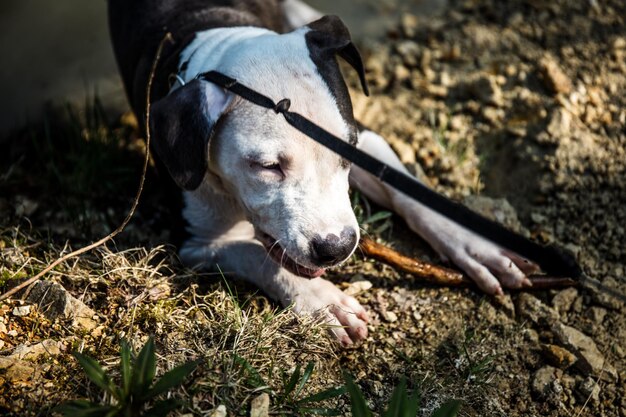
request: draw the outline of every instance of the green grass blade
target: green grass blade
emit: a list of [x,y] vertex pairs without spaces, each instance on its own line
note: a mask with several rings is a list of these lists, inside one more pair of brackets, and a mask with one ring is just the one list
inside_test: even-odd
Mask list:
[[142,399],[147,400],[153,398],[161,394],[166,392],[172,388],[182,384],[182,383],[193,371],[202,360],[195,360],[178,366],[167,372],[163,375],[145,395]]
[[169,399],[156,402],[153,407],[147,410],[141,417],[165,417],[171,412],[178,408],[183,404],[179,401],[174,399]]
[[131,349],[129,343],[125,340],[121,341],[120,355],[121,357],[120,362],[120,366],[122,381],[122,389],[125,398],[130,394],[131,386],[132,371],[131,366]]
[[[399,383],[395,388],[393,392],[389,402],[387,408],[383,414],[383,417],[409,417],[409,415],[410,414],[405,414],[406,408],[405,404],[407,399],[406,384],[406,380],[403,376]],[[414,415],[410,417],[415,417]]]
[[284,392],[282,396],[282,398],[287,398],[292,393],[296,386],[300,378],[300,373],[301,373],[299,364],[297,365],[294,371],[286,383],[284,387]]
[[318,402],[326,400],[342,395],[346,393],[346,386],[336,387],[330,388],[309,396],[301,400],[297,401],[297,404],[302,404]]
[[233,361],[238,365],[245,370],[250,374],[250,378],[249,382],[253,385],[254,388],[258,388],[264,386],[268,386],[268,385],[259,373],[247,360],[242,357],[235,354],[233,357]]
[[461,404],[461,400],[449,400],[443,405],[433,413],[432,417],[456,417],[460,409]]
[[60,405],[54,408],[53,411],[61,414],[65,417],[106,417],[111,412],[117,410],[112,406],[105,406],[85,400],[75,400]]
[[310,361],[307,365],[305,369],[299,384],[294,395],[295,399],[299,396],[303,389],[306,384],[310,378],[313,372],[314,368],[314,362]]
[[92,382],[105,391],[114,396],[119,400],[118,395],[119,394],[115,388],[104,370],[96,360],[86,355],[77,352],[73,352],[73,355],[77,360],[84,370],[87,376]]
[[368,224],[377,222],[386,219],[390,218],[392,216],[392,212],[388,211],[379,211],[368,218],[364,220],[362,224]]
[[344,379],[346,383],[346,388],[350,396],[351,408],[351,413],[353,417],[371,417],[372,413],[368,406],[366,401],[361,390],[355,383],[351,376],[346,372],[344,372]]
[[149,388],[156,373],[156,359],[154,341],[152,337],[150,337],[140,352],[136,360],[131,380],[131,392],[141,398]]

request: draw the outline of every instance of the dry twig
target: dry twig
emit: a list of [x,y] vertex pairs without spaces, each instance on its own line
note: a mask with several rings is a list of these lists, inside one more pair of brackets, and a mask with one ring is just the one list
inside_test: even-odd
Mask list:
[[147,85],[146,106],[145,118],[146,122],[146,151],[144,161],[142,174],[136,194],[131,207],[124,221],[112,232],[99,240],[84,247],[71,252],[57,259],[37,274],[18,285],[0,296],[0,301],[5,299],[34,283],[60,264],[72,258],[80,255],[98,247],[109,241],[121,232],[122,232],[134,214],[139,202],[144,186],[150,155],[150,102],[153,78],[164,46],[166,42],[173,41],[171,34],[167,33],[161,41],[157,50],[152,66]]
[[[451,269],[408,257],[388,247],[363,236],[360,242],[360,247],[364,255],[368,256],[384,263],[396,269],[410,274],[428,283],[445,286],[471,286],[475,285],[473,281],[461,272]],[[533,290],[559,288],[577,286],[578,282],[570,278],[545,276],[546,275],[533,275],[528,277],[534,286],[523,289],[525,290]]]

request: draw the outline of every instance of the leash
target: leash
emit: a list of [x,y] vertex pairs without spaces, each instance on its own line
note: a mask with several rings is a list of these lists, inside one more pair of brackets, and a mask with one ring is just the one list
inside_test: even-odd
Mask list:
[[240,83],[235,79],[216,71],[210,71],[197,75],[196,78],[211,82],[257,105],[272,110],[277,114],[281,114],[290,125],[337,154],[373,175],[383,182],[460,225],[489,240],[538,264],[545,273],[558,277],[569,277],[581,282],[586,282],[624,301],[626,297],[603,285],[596,280],[585,275],[572,254],[552,245],[542,246],[517,233],[511,231],[500,224],[480,215],[464,206],[449,199],[427,187],[414,178],[382,162],[332,134],[298,113],[289,110],[291,102],[288,98],[275,102],[270,98]]

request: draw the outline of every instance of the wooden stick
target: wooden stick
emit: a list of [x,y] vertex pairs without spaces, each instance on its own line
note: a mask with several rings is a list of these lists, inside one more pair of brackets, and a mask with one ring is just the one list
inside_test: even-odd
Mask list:
[[[362,237],[360,243],[360,248],[364,255],[368,256],[384,263],[400,271],[408,273],[426,282],[437,285],[446,286],[475,286],[473,280],[457,270],[451,269],[408,257],[388,247],[378,243],[366,237]],[[571,278],[561,277],[554,277],[542,275],[532,275],[527,278],[533,283],[532,287],[522,288],[518,290],[532,290],[549,289],[570,287],[579,285],[579,283]]]
[[124,221],[112,232],[99,240],[84,247],[71,252],[57,259],[37,274],[18,285],[0,296],[0,302],[26,287],[34,283],[58,265],[74,257],[78,256],[95,248],[109,241],[124,229],[134,214],[144,187],[145,179],[150,156],[150,130],[149,126],[151,89],[154,76],[165,42],[173,40],[170,33],[167,33],[160,43],[154,59],[147,85],[146,108],[145,118],[146,120],[146,152],[144,160],[143,169],[138,188],[132,205]]

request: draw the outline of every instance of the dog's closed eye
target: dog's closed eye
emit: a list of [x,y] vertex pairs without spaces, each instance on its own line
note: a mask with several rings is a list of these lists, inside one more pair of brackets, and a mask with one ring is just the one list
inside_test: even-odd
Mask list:
[[285,175],[280,163],[279,162],[265,161],[259,161],[253,160],[249,162],[250,168],[256,173],[265,177],[269,177],[274,176],[280,179],[284,178]]

